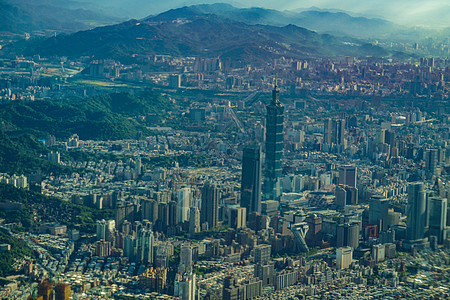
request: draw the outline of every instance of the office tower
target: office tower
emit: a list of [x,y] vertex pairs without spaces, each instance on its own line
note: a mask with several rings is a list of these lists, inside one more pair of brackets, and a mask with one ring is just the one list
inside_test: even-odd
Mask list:
[[189,220],[189,209],[191,205],[191,189],[188,187],[184,187],[178,191],[178,223],[181,223]]
[[427,177],[430,178],[434,175],[439,161],[438,157],[439,152],[438,149],[427,149],[424,156],[425,164],[425,169]]
[[62,283],[57,283],[55,286],[55,300],[69,300],[70,298],[71,292],[70,285]]
[[347,193],[346,194],[346,204],[349,205],[357,205],[358,203],[358,190],[356,187],[350,186],[346,186],[345,188]]
[[189,232],[190,234],[194,234],[200,232],[201,228],[200,221],[200,213],[197,207],[192,207],[190,208],[189,227]]
[[378,231],[380,232],[384,231],[388,229],[389,219],[389,201],[384,196],[374,195],[369,201],[369,224],[378,226]]
[[324,121],[324,136],[323,143],[327,145],[331,145],[332,143],[333,138],[332,131],[332,119],[330,118],[326,118]]
[[246,226],[246,208],[244,207],[231,207],[229,211],[229,227],[234,229],[245,228]]
[[339,184],[348,185],[346,186],[356,187],[357,179],[357,167],[354,165],[343,165],[339,167]]
[[272,93],[272,102],[267,106],[266,125],[266,144],[265,167],[264,194],[265,200],[279,200],[281,197],[281,186],[282,164],[283,142],[284,111],[284,109],[279,100],[279,91],[276,85]]
[[327,146],[329,150],[332,145],[344,146],[345,144],[345,120],[341,119],[334,119],[328,118],[324,120],[324,138],[323,143]]
[[335,140],[337,145],[345,145],[345,120],[343,119],[339,119],[335,121],[334,131],[333,136],[334,134]]
[[341,247],[336,249],[336,265],[338,269],[345,269],[349,267],[351,265],[352,261],[353,249],[350,247]]
[[355,222],[356,223],[351,223],[339,224],[337,227],[337,239],[336,243],[337,247],[344,247],[348,246],[354,248],[352,249],[357,249],[359,245],[359,240],[360,226],[359,224]]
[[372,258],[377,262],[383,261],[385,258],[385,245],[379,244],[377,245],[373,245],[372,250]]
[[271,246],[266,244],[259,244],[261,245],[257,245],[254,249],[254,255],[255,263],[260,263],[265,264],[269,262],[271,255]]
[[416,182],[410,184],[407,189],[408,193],[407,220],[407,240],[416,240],[424,238],[427,225],[427,193],[424,189],[424,184],[421,182]]
[[242,166],[241,189],[241,207],[245,207],[247,214],[252,212],[256,212],[260,213],[261,209],[261,149],[260,145],[250,145],[243,148]]
[[436,197],[430,197],[428,205],[429,209],[429,236],[436,236],[439,244],[443,243],[447,236],[447,227],[446,225],[447,221],[447,217],[448,203],[446,198]]
[[335,198],[336,206],[337,210],[344,210],[346,205],[347,193],[345,188],[341,185],[340,185],[336,187],[335,192]]
[[201,198],[200,224],[207,224],[208,229],[212,229],[216,227],[218,223],[218,189],[214,183],[209,182],[204,185],[202,189]]

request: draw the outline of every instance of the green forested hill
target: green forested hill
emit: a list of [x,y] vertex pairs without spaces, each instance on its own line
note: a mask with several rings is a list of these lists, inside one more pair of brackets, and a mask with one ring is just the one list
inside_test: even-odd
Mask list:
[[71,98],[53,101],[49,100],[29,102],[11,102],[0,106],[0,120],[5,128],[11,128],[15,131],[27,132],[36,136],[44,137],[48,134],[54,135],[58,138],[66,138],[75,133],[79,135],[81,139],[110,140],[129,138],[134,138],[137,132],[147,130],[132,117],[154,113],[161,115],[165,114],[174,106],[168,100],[151,91],[145,91],[138,94],[120,93],[108,94],[86,98]]
[[37,140],[47,137],[50,133],[60,139],[64,139],[74,134],[78,134],[81,139],[108,140],[135,138],[138,131],[148,134],[150,133],[145,126],[137,121],[137,116],[145,116],[149,114],[157,114],[164,118],[173,107],[172,103],[167,99],[152,91],[148,90],[136,94],[120,93],[106,94],[89,98],[71,98],[60,100],[51,100],[28,102],[18,101],[0,104],[0,173],[19,174],[41,171],[45,173],[63,171],[63,167],[48,162],[45,156],[50,150]]

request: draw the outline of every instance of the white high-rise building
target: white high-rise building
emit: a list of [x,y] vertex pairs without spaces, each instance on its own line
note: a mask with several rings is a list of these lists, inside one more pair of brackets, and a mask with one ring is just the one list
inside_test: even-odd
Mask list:
[[191,205],[191,189],[188,187],[183,187],[182,189],[178,191],[178,223],[181,223],[189,220],[189,209]]
[[352,261],[353,249],[350,247],[342,247],[336,249],[336,264],[338,269],[345,269],[349,267],[351,265]]

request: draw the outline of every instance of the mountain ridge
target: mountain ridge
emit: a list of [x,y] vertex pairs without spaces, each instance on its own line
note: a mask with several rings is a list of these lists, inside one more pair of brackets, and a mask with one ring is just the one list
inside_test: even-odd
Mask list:
[[86,56],[92,56],[98,58],[130,59],[132,55],[145,55],[164,54],[178,56],[198,56],[231,58],[244,61],[265,61],[282,56],[296,58],[338,56],[385,56],[389,54],[385,49],[353,39],[343,39],[324,34],[320,34],[292,24],[280,27],[267,25],[250,25],[213,14],[205,14],[189,13],[179,14],[180,10],[151,17],[142,20],[130,20],[119,24],[100,27],[67,35],[63,34],[43,40],[23,41],[15,45],[16,50],[26,55],[39,54],[46,56],[54,55],[75,57]]
[[358,38],[365,38],[382,37],[393,31],[404,28],[386,20],[378,18],[369,18],[361,16],[353,16],[343,11],[338,11],[334,12],[323,10],[304,10],[299,12],[293,11],[280,11],[272,9],[267,9],[259,7],[243,8],[237,8],[229,4],[223,3],[218,3],[214,4],[203,4],[188,6],[172,9],[155,16],[151,15],[141,20],[160,20],[178,18],[184,16],[189,16],[205,14],[214,14],[231,20],[245,23],[251,25],[262,24],[260,25],[283,26],[291,24],[321,33],[334,32],[340,35]]

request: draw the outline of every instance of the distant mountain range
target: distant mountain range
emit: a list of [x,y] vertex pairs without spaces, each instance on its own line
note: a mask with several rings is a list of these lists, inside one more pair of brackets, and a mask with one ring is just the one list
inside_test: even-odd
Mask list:
[[[16,45],[15,49],[24,54],[32,54],[70,56],[76,57],[85,56],[93,56],[99,58],[129,59],[133,54],[147,55],[152,54],[161,54],[174,55],[231,58],[244,61],[265,61],[278,57],[291,57],[295,58],[316,57],[351,56],[386,56],[391,54],[384,49],[352,38],[340,38],[327,34],[321,34],[293,25],[279,27],[270,25],[254,25],[236,21],[237,17],[231,19],[221,15],[201,12],[207,6],[195,6],[170,11],[140,20],[132,20],[115,25],[100,27],[90,30],[67,35],[61,35],[43,40],[24,41]],[[247,10],[242,19],[248,21],[252,18]],[[216,4],[209,8],[219,10]],[[268,10],[267,14],[276,14]]]
[[313,8],[303,11],[281,11],[256,7],[252,8],[237,8],[229,4],[217,3],[219,4],[186,6],[181,8],[170,10],[155,17],[150,17],[146,19],[169,20],[175,18],[204,14],[212,14],[216,15],[240,22],[253,25],[257,24],[277,26],[285,26],[291,24],[321,33],[328,33],[343,36],[349,36],[359,38],[377,37],[379,38],[384,37],[395,31],[401,30],[402,27],[388,21],[376,18],[356,17],[340,11],[332,12]]
[[0,31],[4,32],[19,33],[30,33],[34,31],[46,31],[46,30],[58,32],[72,32],[89,29],[97,26],[116,23],[122,20],[119,18],[111,17],[101,13],[76,7],[69,7],[70,1],[67,1],[66,6],[59,6],[59,4],[50,0],[0,0]]

